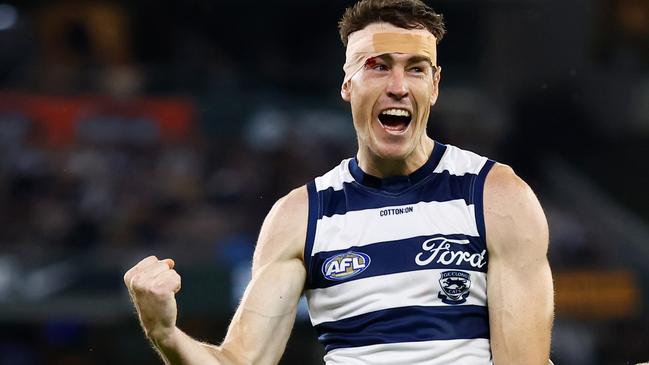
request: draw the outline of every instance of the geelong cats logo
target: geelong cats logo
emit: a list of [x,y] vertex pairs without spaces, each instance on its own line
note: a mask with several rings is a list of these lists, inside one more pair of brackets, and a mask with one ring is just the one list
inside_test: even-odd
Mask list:
[[326,279],[337,281],[348,279],[359,274],[369,267],[371,261],[369,256],[367,254],[350,251],[351,252],[342,253],[328,258],[324,263],[322,267],[322,272]]
[[469,290],[471,285],[470,274],[460,271],[445,271],[441,273],[439,281],[441,289],[437,297],[447,304],[460,304],[466,302],[466,299],[469,295]]

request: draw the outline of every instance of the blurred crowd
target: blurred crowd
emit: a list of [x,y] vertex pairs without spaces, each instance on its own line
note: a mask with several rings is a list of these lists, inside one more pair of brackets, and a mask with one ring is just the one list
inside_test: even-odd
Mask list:
[[[82,121],[75,126],[72,143],[56,146],[39,145],[30,139],[34,124],[26,116],[14,111],[0,115],[0,125],[3,142],[0,158],[0,198],[3,203],[0,238],[5,254],[17,254],[33,260],[106,247],[118,249],[169,247],[183,247],[178,253],[190,255],[190,260],[201,260],[207,247],[226,237],[240,232],[254,236],[266,211],[275,200],[331,165],[335,159],[351,152],[353,133],[343,116],[316,112],[308,115],[310,120],[291,121],[279,111],[263,111],[252,115],[249,127],[240,135],[235,132],[221,139],[208,139],[195,131],[174,142],[162,141],[157,122],[110,113]],[[308,136],[324,124],[328,125],[330,135]],[[103,126],[94,130],[96,123]]]

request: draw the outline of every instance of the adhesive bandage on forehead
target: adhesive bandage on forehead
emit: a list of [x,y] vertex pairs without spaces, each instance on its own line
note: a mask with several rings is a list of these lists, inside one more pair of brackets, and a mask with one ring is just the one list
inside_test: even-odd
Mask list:
[[372,23],[364,28],[350,34],[348,38],[348,43],[346,51],[346,61],[343,67],[345,74],[344,83],[350,80],[357,72],[361,70],[369,59],[388,53],[398,53],[411,54],[423,56],[430,60],[432,65],[436,65],[436,40],[435,36],[425,29],[406,29],[397,27],[389,23]]

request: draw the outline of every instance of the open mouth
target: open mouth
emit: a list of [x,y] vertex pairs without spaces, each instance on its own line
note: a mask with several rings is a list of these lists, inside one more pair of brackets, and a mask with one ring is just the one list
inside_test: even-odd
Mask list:
[[378,117],[379,121],[386,130],[390,132],[404,132],[407,128],[411,121],[411,113],[407,110],[403,109],[391,108],[392,109],[387,109],[379,113]]

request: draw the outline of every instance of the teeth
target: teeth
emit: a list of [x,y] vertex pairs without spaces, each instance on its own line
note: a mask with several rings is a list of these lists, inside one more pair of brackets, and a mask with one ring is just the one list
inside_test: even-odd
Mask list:
[[381,114],[386,115],[399,116],[406,117],[410,117],[410,112],[406,110],[402,109],[389,109],[382,111]]

